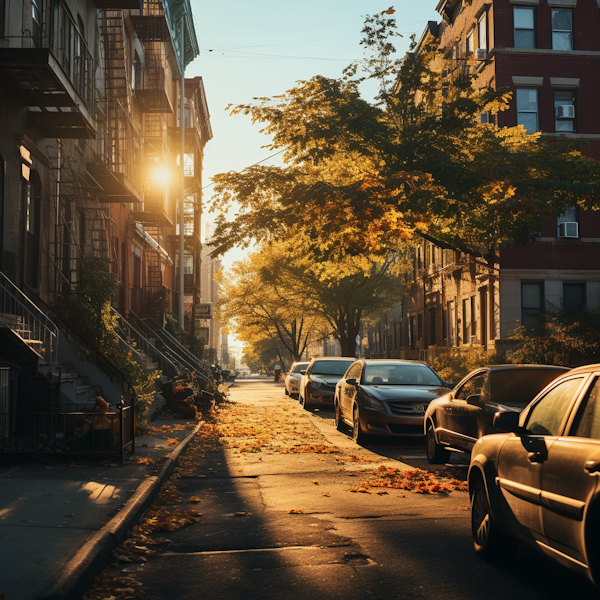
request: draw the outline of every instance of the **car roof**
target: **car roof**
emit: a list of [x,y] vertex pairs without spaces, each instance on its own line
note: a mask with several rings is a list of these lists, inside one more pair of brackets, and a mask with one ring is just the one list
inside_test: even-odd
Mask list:
[[561,366],[553,365],[531,364],[504,364],[502,365],[492,365],[484,367],[486,369],[492,371],[510,370],[521,369],[545,369],[560,370],[566,372],[570,370],[569,368]]
[[591,365],[586,365],[574,368],[569,371],[569,375],[575,374],[592,372],[596,371],[600,371],[600,364],[589,364]]
[[356,361],[357,359],[353,357],[317,357],[312,359],[312,363],[313,362],[324,360],[330,361],[333,360],[342,360],[346,361],[349,360]]
[[409,360],[401,359],[363,359],[363,361],[367,366],[372,364],[385,365],[392,365],[405,364],[420,365],[429,366],[422,361]]

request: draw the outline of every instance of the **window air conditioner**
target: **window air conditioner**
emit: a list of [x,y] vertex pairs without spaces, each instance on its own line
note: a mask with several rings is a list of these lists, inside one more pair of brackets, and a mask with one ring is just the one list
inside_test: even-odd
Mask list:
[[556,118],[575,119],[575,105],[561,105],[556,108]]
[[558,224],[558,238],[579,238],[578,226],[578,222],[563,222]]
[[474,55],[476,60],[478,60],[483,61],[487,59],[487,50],[483,48],[480,48],[475,50]]

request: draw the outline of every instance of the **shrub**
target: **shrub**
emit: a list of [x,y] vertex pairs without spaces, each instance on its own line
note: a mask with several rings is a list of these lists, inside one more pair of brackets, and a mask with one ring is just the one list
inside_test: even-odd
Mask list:
[[507,361],[514,363],[552,364],[569,367],[574,367],[600,361],[600,310],[592,310],[586,309],[575,312],[561,311],[546,314],[544,321],[540,326],[534,329],[528,329],[520,327],[513,331],[509,339],[513,340],[517,345],[515,349],[507,352]]
[[472,348],[468,347],[454,349],[435,357],[431,362],[431,366],[438,373],[440,377],[446,381],[458,382],[466,375],[473,370],[486,365],[500,364],[504,362],[496,352],[491,352],[481,348]]

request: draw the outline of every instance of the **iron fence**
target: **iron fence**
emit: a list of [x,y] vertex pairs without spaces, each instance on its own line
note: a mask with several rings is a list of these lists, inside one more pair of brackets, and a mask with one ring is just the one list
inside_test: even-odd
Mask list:
[[64,455],[101,455],[118,456],[123,463],[126,449],[133,452],[135,448],[134,427],[134,406],[123,406],[112,412],[103,413],[79,411],[77,405],[62,405],[59,412],[44,412],[18,413],[4,412],[0,413],[0,454]]

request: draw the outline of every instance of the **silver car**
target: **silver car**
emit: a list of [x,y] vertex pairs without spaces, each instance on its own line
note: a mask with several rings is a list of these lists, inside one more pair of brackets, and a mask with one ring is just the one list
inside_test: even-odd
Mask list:
[[300,387],[301,371],[306,369],[309,363],[307,362],[296,362],[293,363],[285,380],[285,394],[293,398],[297,399],[299,396]]

